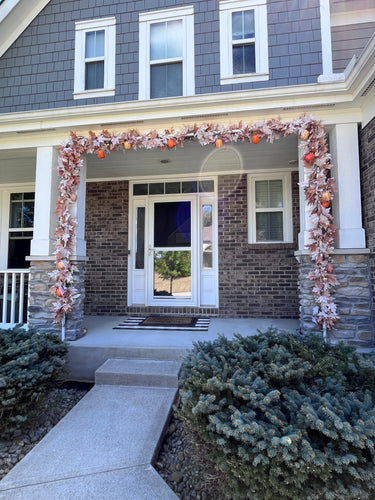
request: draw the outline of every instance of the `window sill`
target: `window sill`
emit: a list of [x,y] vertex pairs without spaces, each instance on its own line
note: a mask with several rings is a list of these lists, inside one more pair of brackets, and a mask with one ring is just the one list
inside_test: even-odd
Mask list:
[[234,75],[220,78],[220,84],[222,85],[243,83],[261,81],[265,81],[269,80],[269,74],[267,73],[252,73],[254,74]]
[[87,91],[75,92],[73,94],[73,98],[76,99],[81,99],[90,98],[101,97],[114,96],[115,94],[115,89],[99,89],[97,90],[91,90]]

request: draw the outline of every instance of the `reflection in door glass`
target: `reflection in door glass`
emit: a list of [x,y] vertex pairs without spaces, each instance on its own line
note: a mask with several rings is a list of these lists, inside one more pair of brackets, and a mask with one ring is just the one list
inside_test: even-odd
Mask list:
[[154,203],[154,247],[190,247],[191,243],[191,207],[190,202],[163,202],[163,203]]
[[159,298],[164,297],[168,298],[173,297],[177,298],[182,297],[191,297],[191,251],[162,251],[154,253],[154,296]]

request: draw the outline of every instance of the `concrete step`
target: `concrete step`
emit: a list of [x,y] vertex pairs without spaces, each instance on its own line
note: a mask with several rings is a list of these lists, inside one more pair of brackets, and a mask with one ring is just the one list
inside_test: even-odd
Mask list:
[[109,359],[95,371],[95,385],[114,385],[133,386],[178,388],[178,376],[182,362],[180,361],[162,361],[142,359],[134,359],[117,358],[113,359]]

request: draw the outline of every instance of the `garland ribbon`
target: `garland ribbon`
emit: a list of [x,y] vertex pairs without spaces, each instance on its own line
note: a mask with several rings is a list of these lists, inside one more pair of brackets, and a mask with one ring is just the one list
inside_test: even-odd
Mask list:
[[79,272],[70,260],[75,251],[75,240],[77,223],[71,212],[72,205],[76,203],[83,154],[96,154],[101,158],[113,151],[136,149],[158,149],[165,150],[183,146],[185,142],[196,142],[202,145],[212,145],[218,148],[227,143],[250,142],[257,144],[262,139],[271,143],[275,140],[293,134],[299,134],[300,146],[309,175],[303,184],[306,202],[311,214],[310,244],[306,247],[310,250],[314,265],[307,278],[313,281],[312,292],[315,304],[313,311],[313,320],[325,333],[326,328],[331,328],[338,319],[335,304],[330,290],[338,283],[334,274],[331,256],[333,252],[336,229],[333,223],[330,204],[335,192],[335,180],[330,177],[331,165],[324,128],[321,122],[314,120],[311,116],[305,115],[291,122],[283,122],[277,119],[258,122],[252,125],[240,123],[228,126],[210,124],[187,126],[178,131],[168,130],[161,132],[153,130],[146,134],[141,134],[135,129],[119,134],[113,134],[104,129],[98,136],[90,130],[88,137],[81,137],[72,132],[68,141],[59,148],[58,172],[60,177],[59,194],[56,210],[59,220],[55,234],[56,240],[55,252],[56,268],[51,274],[55,284],[49,289],[57,299],[53,306],[56,322],[61,322],[70,311],[79,295],[74,285],[74,273]]

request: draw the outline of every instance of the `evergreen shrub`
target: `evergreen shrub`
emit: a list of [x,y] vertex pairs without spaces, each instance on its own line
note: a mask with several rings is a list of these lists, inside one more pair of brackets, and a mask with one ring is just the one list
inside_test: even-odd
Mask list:
[[214,342],[197,342],[185,359],[181,375],[182,418],[210,445],[209,457],[225,475],[224,490],[228,498],[242,500],[300,500],[375,499],[375,365],[370,357],[357,355],[354,349],[343,345],[329,346],[320,336],[295,334],[270,329],[261,335],[245,337],[238,335],[231,341],[220,335]]
[[36,399],[45,391],[49,384],[54,383],[62,373],[68,348],[55,334],[39,333],[34,329],[26,330],[20,326],[10,329],[0,329],[0,435],[4,438],[11,432],[21,427],[26,421]]

